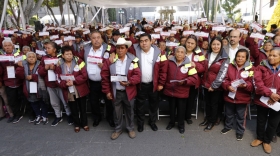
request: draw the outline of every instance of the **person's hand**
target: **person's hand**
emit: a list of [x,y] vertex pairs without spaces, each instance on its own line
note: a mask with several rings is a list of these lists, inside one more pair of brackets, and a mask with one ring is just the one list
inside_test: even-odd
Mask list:
[[113,99],[111,93],[109,93],[106,95],[108,100],[112,100]]
[[238,85],[238,88],[246,88],[247,86],[247,84],[245,83]]
[[209,92],[213,92],[214,90],[211,86],[208,90]]
[[127,82],[119,81],[120,85],[125,86],[125,87],[129,85],[129,82]]
[[22,61],[19,61],[17,64],[18,66],[23,67]]
[[167,38],[164,36],[162,36],[162,39],[165,40]]
[[31,80],[32,79],[32,75],[27,75],[26,78],[27,80]]
[[254,42],[257,43],[258,43],[259,38],[258,40],[258,38],[254,38]]
[[73,86],[73,81],[71,80],[67,80],[67,81],[66,85],[69,86]]
[[270,97],[268,101],[267,100],[268,105],[272,105],[276,102],[272,99]]
[[161,91],[163,88],[163,86],[159,85],[157,89],[159,91]]
[[45,70],[49,70],[50,69],[50,65],[49,64],[45,64]]
[[276,102],[277,101],[279,101],[280,97],[278,94],[274,93],[272,93],[270,97],[272,100]]
[[254,33],[258,32],[257,31],[254,27],[253,32]]
[[73,45],[73,41],[71,40],[68,42],[69,46],[72,46]]
[[80,46],[80,50],[83,50],[84,49],[84,45],[82,43]]
[[101,69],[103,67],[103,63],[98,63],[98,67]]
[[194,62],[191,62],[191,67],[192,65],[195,69],[196,66]]
[[55,69],[55,65],[54,64],[50,64],[49,69],[54,70]]
[[110,55],[109,61],[112,63],[113,63],[116,55],[117,54],[113,53]]
[[178,81],[177,83],[178,85],[182,85],[186,82],[184,81]]
[[228,89],[230,92],[236,92],[235,89],[231,86],[229,86]]

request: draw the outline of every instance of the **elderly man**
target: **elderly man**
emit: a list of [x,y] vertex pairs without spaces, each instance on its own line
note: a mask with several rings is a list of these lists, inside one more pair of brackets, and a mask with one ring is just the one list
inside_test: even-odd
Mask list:
[[153,45],[152,46],[151,35],[145,33],[140,35],[139,40],[139,44],[134,44],[134,48],[136,56],[139,60],[139,64],[141,71],[141,83],[138,89],[136,99],[136,104],[138,131],[141,132],[144,130],[144,126],[145,112],[144,105],[147,98],[149,103],[149,125],[153,131],[159,130],[155,123],[157,118],[158,103],[159,103],[158,99],[159,91],[162,90],[166,80],[168,63],[166,57],[165,52],[161,52],[159,48]]
[[[19,52],[15,52],[15,50],[13,42],[9,39],[5,39],[2,43],[4,52],[5,53],[1,55],[8,56],[10,56],[10,61],[5,61],[0,63],[2,70],[3,70],[0,76],[2,79],[0,82],[3,80],[5,87],[4,87],[2,83],[0,83],[1,90],[3,91],[2,88],[5,88],[5,91],[7,95],[7,97],[8,103],[13,113],[12,115],[10,110],[10,117],[7,122],[9,123],[13,122],[14,123],[18,123],[22,118],[23,113],[23,109],[21,109],[23,100],[23,94],[22,81],[19,79],[15,77],[15,70],[17,66],[14,62],[13,57],[19,55]],[[7,103],[4,100],[5,104]]]
[[[116,44],[116,60],[112,63],[108,60],[105,61],[101,74],[102,78],[102,90],[107,96],[108,100],[113,100],[114,112],[115,130],[111,137],[112,141],[113,140],[117,139],[122,132],[123,118],[123,112],[125,115],[126,125],[126,129],[128,130],[130,138],[135,138],[136,136],[134,129],[134,112],[132,100],[137,94],[137,87],[136,85],[140,83],[141,72],[138,66],[138,58],[131,54],[127,53],[128,49],[132,44],[132,41],[127,41],[123,38],[119,38]],[[126,80],[121,80],[117,77],[120,76]],[[113,80],[113,77],[118,79],[116,80]]]
[[100,32],[98,31],[93,31],[90,36],[91,36],[91,43],[86,45],[85,45],[84,49],[80,52],[80,57],[85,61],[87,69],[87,71],[89,79],[90,90],[89,97],[91,108],[93,119],[93,127],[99,126],[98,125],[102,118],[100,106],[100,101],[103,97],[105,99],[106,107],[106,117],[108,122],[111,127],[115,127],[115,125],[113,119],[113,110],[112,101],[107,100],[106,95],[102,92],[101,77],[100,73],[105,59],[108,59],[110,54],[109,53],[107,44],[102,44],[102,37]]

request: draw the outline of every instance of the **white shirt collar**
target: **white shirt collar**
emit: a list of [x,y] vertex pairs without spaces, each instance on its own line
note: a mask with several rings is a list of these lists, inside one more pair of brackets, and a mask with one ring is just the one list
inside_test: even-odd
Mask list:
[[152,51],[154,51],[154,47],[153,49],[152,45],[148,52],[144,52],[142,49],[141,52],[142,53],[149,55],[151,52]]
[[118,58],[117,61],[123,62],[127,61],[127,55],[125,55],[125,57],[123,61]]
[[229,43],[229,48],[233,50],[234,50],[237,48],[239,47],[239,42],[237,46],[235,49],[234,49],[233,49],[231,45]]
[[94,52],[99,52],[101,51],[102,53],[103,49],[103,46],[101,44],[101,47],[96,51],[95,51],[92,46],[91,50]]

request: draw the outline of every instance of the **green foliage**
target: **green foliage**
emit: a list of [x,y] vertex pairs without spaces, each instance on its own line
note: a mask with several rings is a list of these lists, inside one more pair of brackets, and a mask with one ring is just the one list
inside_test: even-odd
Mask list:
[[59,0],[44,0],[43,4],[42,2],[42,7],[46,5],[48,5],[50,7],[58,7],[59,5]]
[[211,21],[214,21],[215,9],[215,0],[212,0],[211,14]]
[[109,20],[110,22],[115,21],[116,21],[116,9],[114,8],[110,8],[106,11],[108,12]]
[[241,10],[239,9],[235,10],[237,9],[235,9],[238,4],[241,3],[242,0],[225,0],[223,4],[222,3],[222,8],[226,11],[228,18],[231,19],[232,22],[236,22],[234,20],[235,15],[237,18],[238,14],[240,14]]

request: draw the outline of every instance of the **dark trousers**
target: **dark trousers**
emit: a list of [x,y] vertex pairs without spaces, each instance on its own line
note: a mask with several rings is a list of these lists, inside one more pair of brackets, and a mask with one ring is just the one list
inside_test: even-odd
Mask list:
[[191,86],[190,89],[189,93],[189,97],[187,98],[186,107],[185,119],[191,119],[191,117],[192,111],[196,104],[195,103],[196,98],[198,93],[198,89],[195,89],[195,86]]
[[24,95],[23,95],[21,99],[22,99],[22,104],[20,109],[22,113],[24,112],[27,116],[28,114],[29,119],[34,119],[36,115],[36,114],[31,104]]
[[230,129],[232,129],[234,121],[235,113],[236,115],[236,120],[237,126],[236,133],[239,134],[244,134],[246,122],[246,116],[247,108],[247,104],[237,104],[226,102],[225,105],[225,114],[226,118],[225,123],[225,128]]
[[74,125],[76,127],[83,127],[88,126],[87,116],[86,111],[86,97],[84,96],[85,97],[75,98],[74,97],[75,101],[69,101],[68,104],[70,108],[72,117],[73,117]]
[[126,128],[128,131],[133,131],[134,129],[134,109],[133,105],[130,100],[129,102],[128,99],[127,94],[125,90],[123,91],[118,91],[117,89],[116,93],[116,97],[113,103],[114,105],[114,121],[116,126],[115,127],[115,131],[118,132],[122,131],[123,121],[123,114],[125,114],[125,118]]
[[215,124],[216,120],[217,122],[218,114],[218,110],[219,106],[222,101],[223,96],[223,92],[221,91],[215,91],[209,92],[208,89],[204,89],[205,96],[206,108],[206,120],[207,118],[208,122],[210,122]]
[[109,120],[113,121],[113,108],[112,101],[107,99],[105,94],[102,91],[101,81],[89,81],[90,86],[89,101],[90,99],[91,110],[93,118],[93,120],[101,120],[102,118],[100,106],[100,99],[103,98],[104,98],[106,106],[106,119]]
[[180,98],[172,97],[168,97],[169,104],[170,116],[170,120],[169,124],[174,125],[175,125],[176,111],[176,105],[177,107],[177,113],[178,123],[178,127],[179,129],[182,128],[184,129],[185,126],[184,125],[185,113],[187,100],[189,99],[185,98]]
[[23,105],[23,102],[25,101],[22,100],[23,96],[23,90],[22,86],[15,88],[11,88],[7,86],[5,88],[7,96],[8,102],[12,110],[15,117],[19,117],[23,115],[24,109],[22,109]]
[[[278,125],[280,121],[280,111],[278,112],[275,111],[270,108],[267,108],[257,105],[257,139],[269,144],[274,136]],[[266,125],[267,123],[267,127]]]
[[47,118],[48,114],[48,105],[42,100],[41,100],[34,102],[30,102],[31,108],[32,106],[34,113],[35,111],[35,114],[37,117],[40,116]]
[[145,106],[146,99],[148,99],[149,105],[149,124],[155,124],[157,118],[158,102],[159,104],[158,97],[158,91],[153,92],[153,84],[151,83],[147,84],[143,83],[140,84],[140,89],[138,89],[135,103],[136,103],[137,120],[137,124],[140,125],[144,125],[145,113],[144,104]]

